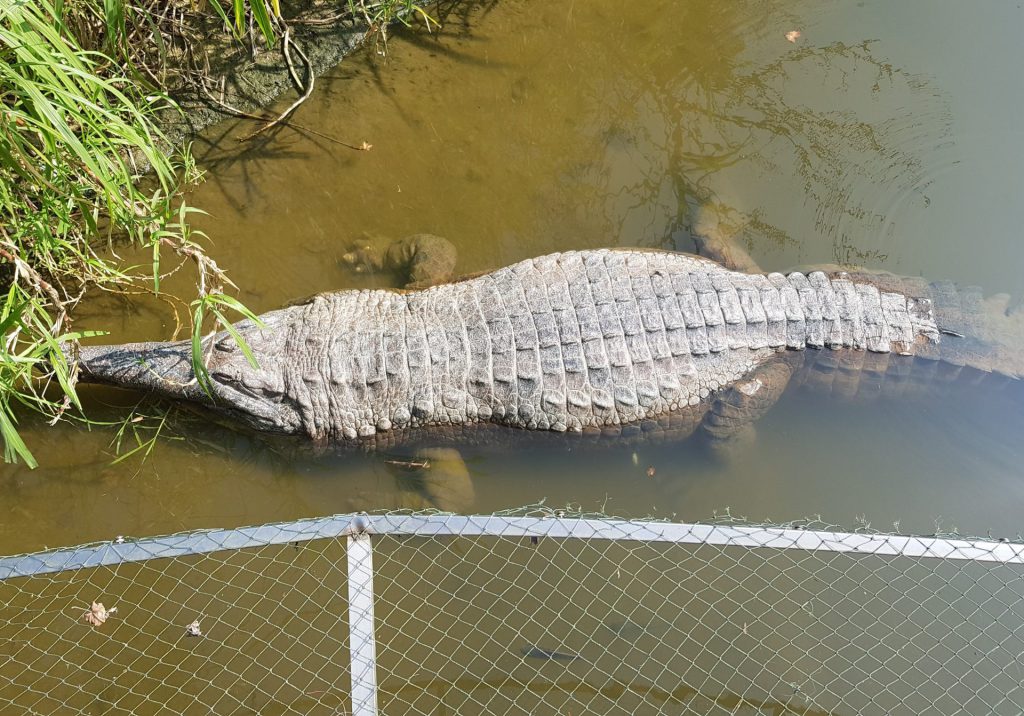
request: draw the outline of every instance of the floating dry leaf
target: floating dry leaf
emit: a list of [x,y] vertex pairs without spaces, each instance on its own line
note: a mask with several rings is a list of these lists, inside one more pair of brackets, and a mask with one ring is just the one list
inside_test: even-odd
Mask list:
[[785,34],[786,40],[794,44],[803,34],[798,30],[791,30]]
[[92,602],[91,607],[83,612],[83,618],[85,622],[95,627],[102,626],[110,616],[117,612],[117,608],[106,609],[102,603],[98,602]]
[[647,477],[652,478],[656,475],[656,470],[654,466],[648,466],[646,470],[646,473]]
[[188,637],[201,637],[202,633],[199,620],[197,619],[190,624],[186,626],[186,633]]

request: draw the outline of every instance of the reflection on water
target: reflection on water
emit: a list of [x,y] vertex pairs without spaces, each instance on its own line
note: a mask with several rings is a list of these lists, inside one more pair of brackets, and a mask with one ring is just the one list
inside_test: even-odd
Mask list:
[[[1010,126],[1024,99],[1014,76],[1023,59],[1014,34],[1020,11],[1010,7],[949,5],[939,13],[927,2],[661,2],[628,9],[608,0],[579,5],[505,0],[448,21],[440,34],[397,33],[386,62],[370,54],[351,58],[323,78],[297,119],[317,133],[284,130],[258,146],[237,144],[246,127],[231,122],[214,128],[195,144],[209,175],[192,200],[211,213],[198,224],[212,237],[212,254],[243,289],[241,299],[260,312],[317,291],[394,283],[394,277],[356,275],[339,262],[349,243],[364,232],[399,237],[422,231],[447,236],[459,247],[459,271],[474,272],[558,249],[638,245],[688,249],[691,222],[707,215],[738,234],[765,269],[822,261],[862,262],[903,273],[980,283],[987,291],[1024,294],[1024,242],[1016,242],[1021,168],[1004,157],[1018,156],[1021,134]],[[473,479],[471,510],[486,511],[543,500],[622,514],[707,518],[715,508],[779,520],[815,513],[848,524],[863,514],[876,525],[931,532],[938,517],[968,532],[1016,533],[1019,523],[1022,407],[1020,395],[970,387],[942,387],[922,399],[857,402],[795,389],[757,426],[757,440],[724,461],[690,443],[626,445],[601,451],[469,444],[461,453]],[[188,439],[163,441],[144,465],[135,457],[111,466],[113,429],[33,426],[27,417],[30,443],[44,467],[34,472],[12,465],[0,471],[0,553],[134,534],[258,522],[357,509],[429,506],[435,490],[375,457],[357,454],[325,459],[284,458],[246,436],[192,421],[177,429]],[[112,325],[114,341],[169,337],[175,327],[171,308],[159,301],[109,299],[90,304],[77,325]],[[101,389],[87,392],[95,415],[116,418],[130,399]],[[355,152],[330,139],[374,145],[369,152]],[[191,289],[174,276],[165,287],[187,297]],[[795,44],[784,37],[793,28],[803,33]]]

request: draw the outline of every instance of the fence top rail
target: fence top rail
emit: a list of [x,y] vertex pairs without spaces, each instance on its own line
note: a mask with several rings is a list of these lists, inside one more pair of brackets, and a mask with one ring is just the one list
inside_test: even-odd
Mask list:
[[1004,541],[862,533],[763,526],[701,524],[586,517],[490,515],[464,516],[440,514],[371,514],[346,514],[234,529],[207,530],[134,540],[119,538],[113,541],[0,558],[0,580],[64,571],[264,546],[285,544],[357,534],[439,537],[483,537],[611,540],[811,551],[1024,564],[1024,544]]

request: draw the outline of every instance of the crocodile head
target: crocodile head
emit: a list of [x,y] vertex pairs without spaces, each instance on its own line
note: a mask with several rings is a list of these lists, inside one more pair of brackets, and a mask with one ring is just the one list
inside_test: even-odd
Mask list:
[[184,401],[260,432],[273,433],[297,433],[302,423],[298,405],[287,396],[283,349],[284,331],[275,331],[270,326],[258,327],[250,321],[242,321],[235,326],[257,360],[257,367],[252,365],[233,337],[226,330],[203,339],[203,361],[207,368],[209,379],[205,389],[194,373],[192,361],[192,346],[190,341],[136,343],[105,346],[84,346],[79,351],[79,381],[87,383],[106,384]]

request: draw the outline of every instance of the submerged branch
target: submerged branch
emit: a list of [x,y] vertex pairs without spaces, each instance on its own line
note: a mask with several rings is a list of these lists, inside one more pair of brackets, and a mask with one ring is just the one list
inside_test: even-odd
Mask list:
[[[205,99],[220,110],[234,117],[265,123],[272,122],[273,118],[265,114],[258,114],[243,110],[227,102],[223,96],[223,85],[220,98],[212,93],[205,79],[201,79],[197,86]],[[373,147],[364,141],[358,146],[293,121],[289,116],[280,124],[301,132],[310,134],[343,147],[357,151],[367,151]],[[239,141],[244,141],[252,138],[269,127],[264,128],[247,136],[239,137]],[[301,84],[296,80],[296,88],[302,92]]]
[[[255,131],[240,138],[240,141],[250,140],[268,130],[285,122],[292,113],[307,100],[312,93],[315,82],[313,68],[306,54],[296,44],[295,49],[305,64],[307,79],[305,89],[298,99],[287,108],[276,118]],[[284,33],[282,45],[284,55],[290,74],[297,85],[300,85],[289,50],[292,44],[290,29],[282,20],[284,27]]]

